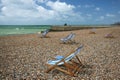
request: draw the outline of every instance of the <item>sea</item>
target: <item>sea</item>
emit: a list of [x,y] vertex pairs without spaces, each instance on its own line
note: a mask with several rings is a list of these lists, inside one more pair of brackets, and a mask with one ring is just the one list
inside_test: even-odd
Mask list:
[[[0,25],[0,36],[11,35],[24,34],[28,34],[37,33],[42,31],[52,29],[50,28],[54,25]],[[110,25],[73,25],[71,26],[80,27],[104,27],[109,26],[110,28]],[[55,25],[59,27],[63,25]]]
[[0,36],[11,35],[24,34],[30,34],[39,32],[43,31],[47,29],[49,30],[51,27],[51,25],[0,25]]

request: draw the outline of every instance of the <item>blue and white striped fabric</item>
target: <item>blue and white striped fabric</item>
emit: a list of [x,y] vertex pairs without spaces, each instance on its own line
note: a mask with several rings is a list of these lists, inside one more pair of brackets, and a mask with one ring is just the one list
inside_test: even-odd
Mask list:
[[50,30],[46,30],[42,33],[42,37],[46,36],[49,31]]
[[[66,57],[64,60],[66,62],[70,61],[72,58],[80,52],[83,46],[82,44],[81,46],[77,48],[75,52]],[[61,58],[56,58],[56,60],[49,60],[47,63],[47,64],[54,65],[58,62],[62,60],[64,57],[62,56],[57,56]],[[60,62],[60,63],[57,64],[60,65],[64,64],[64,62]]]
[[57,59],[63,59],[64,57],[65,56],[58,55],[54,58]]
[[66,37],[61,39],[61,41],[66,42],[73,39],[75,36],[75,35],[76,34],[72,33],[70,34]]

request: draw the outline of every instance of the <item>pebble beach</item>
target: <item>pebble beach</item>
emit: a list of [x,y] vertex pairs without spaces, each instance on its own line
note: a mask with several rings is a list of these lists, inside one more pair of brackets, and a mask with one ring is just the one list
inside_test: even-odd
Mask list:
[[[71,31],[54,32],[50,32],[46,35],[50,37],[48,38],[40,38],[38,34],[30,34],[14,35],[4,36],[0,36],[0,80],[120,80],[120,25],[116,27],[104,28],[100,28],[95,30],[96,34],[89,34],[90,29],[77,30]],[[79,75],[77,77],[73,77],[57,70],[53,70],[48,73],[45,73],[45,70],[47,70],[46,62],[51,59],[57,55],[61,55],[64,56],[81,45],[82,43],[84,46],[80,53],[78,55],[81,61],[84,66],[81,70],[77,75]],[[74,39],[76,43],[72,44],[61,44],[61,43],[60,39],[66,36],[72,32],[76,34],[76,35]],[[104,35],[111,32],[113,32],[113,34],[114,38],[105,38]]]

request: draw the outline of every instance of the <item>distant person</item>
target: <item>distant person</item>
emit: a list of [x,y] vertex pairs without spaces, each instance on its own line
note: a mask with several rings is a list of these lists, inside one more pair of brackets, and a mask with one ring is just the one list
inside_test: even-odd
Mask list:
[[67,26],[67,23],[65,23],[64,26]]

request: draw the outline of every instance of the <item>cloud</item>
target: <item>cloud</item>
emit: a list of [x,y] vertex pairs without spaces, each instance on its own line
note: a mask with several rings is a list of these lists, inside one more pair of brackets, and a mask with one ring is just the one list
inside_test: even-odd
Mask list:
[[96,11],[100,11],[100,8],[98,7],[95,8]]
[[106,16],[109,17],[115,17],[115,15],[107,13]]
[[117,12],[120,14],[120,11]]
[[26,17],[31,15],[29,14],[34,14],[35,12],[36,9],[37,11],[35,3],[31,0],[28,1],[24,0],[2,0],[3,8],[1,9],[2,13],[5,17]]
[[44,3],[48,1],[49,0],[33,0],[41,3]]
[[103,20],[105,17],[104,16],[100,16],[100,20]]
[[83,6],[86,8],[94,7],[94,5],[89,5],[87,4]]
[[48,10],[41,6],[39,6],[37,7],[38,13],[40,15],[36,16],[39,17],[43,19],[44,20],[53,19],[54,18],[55,20],[58,15],[58,13],[56,13],[56,12],[52,10]]
[[81,5],[76,6],[79,8],[81,8]]
[[51,9],[52,9],[59,12],[67,12],[72,11],[75,7],[75,6],[68,4],[64,3],[66,2],[62,2],[56,1],[57,2],[48,1],[47,4],[47,6],[51,7]]
[[[50,24],[52,20],[54,24],[55,21],[61,22],[64,21],[68,22],[83,21],[84,19],[80,14],[74,11],[74,10],[76,7],[74,5],[68,4],[65,2],[61,2],[58,0],[54,2],[49,0],[28,0],[30,1],[26,0],[1,0],[0,4],[4,5],[1,7],[0,14],[0,22],[6,21],[7,24],[7,21],[13,23],[11,22],[15,22],[19,21],[17,22],[22,23],[26,22],[29,23],[29,21],[36,23],[37,21],[39,25],[41,21],[43,23],[48,23],[50,20]],[[2,24],[1,22],[0,24]]]
[[101,21],[105,19],[105,16],[99,16],[97,20],[96,18],[96,21]]
[[89,17],[92,17],[92,15],[90,14],[85,14]]

